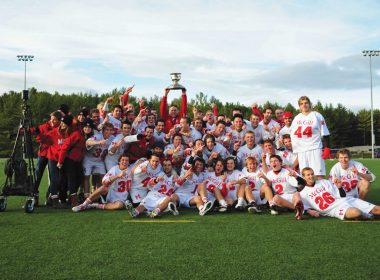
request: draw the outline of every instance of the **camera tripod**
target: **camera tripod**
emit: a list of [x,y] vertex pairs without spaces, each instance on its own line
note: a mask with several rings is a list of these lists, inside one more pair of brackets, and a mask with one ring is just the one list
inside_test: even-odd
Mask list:
[[22,114],[13,149],[9,159],[7,161],[5,167],[6,180],[0,194],[0,212],[5,211],[7,204],[7,196],[26,196],[24,207],[25,212],[30,213],[34,212],[35,198],[34,188],[35,184],[35,168],[33,158],[32,127],[32,115],[30,107],[28,104],[29,94],[28,90],[23,90],[22,97],[23,104],[22,105]]

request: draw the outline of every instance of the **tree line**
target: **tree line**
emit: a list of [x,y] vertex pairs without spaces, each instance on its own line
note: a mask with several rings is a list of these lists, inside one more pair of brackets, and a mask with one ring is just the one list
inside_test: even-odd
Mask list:
[[[331,104],[322,104],[319,100],[314,106],[314,110],[320,112],[325,118],[331,134],[331,148],[337,148],[367,145],[371,145],[371,119],[369,110],[363,109],[355,113],[348,109],[344,105],[340,104],[335,106]],[[96,108],[97,104],[105,101],[108,97],[121,94],[125,91],[125,88],[119,89],[115,89],[107,93],[102,94],[74,93],[71,94],[51,93],[33,88],[29,92],[29,99],[28,103],[32,112],[33,125],[38,125],[50,119],[49,114],[53,111],[57,110],[60,104],[64,103],[68,105],[74,115],[78,113],[82,107],[92,108]],[[22,115],[22,110],[23,102],[21,92],[11,91],[0,96],[0,157],[8,157],[12,150],[15,137]],[[215,103],[218,107],[220,113],[230,117],[233,108],[241,108],[245,118],[249,119],[251,112],[251,108],[236,102],[229,102],[223,103],[213,96],[210,97],[206,94],[200,92],[192,99],[188,100],[189,116],[192,117],[192,108],[195,106],[205,112],[211,109],[210,104]],[[264,104],[257,104],[260,109],[270,106],[274,109],[282,107],[287,111],[293,112],[294,117],[298,112],[297,108],[289,103],[284,106],[268,101]],[[375,143],[380,143],[380,110],[376,109],[374,112],[374,121]],[[154,110],[159,111],[161,96],[156,95],[148,99],[144,97],[142,98],[147,106]],[[130,103],[134,104],[137,115],[138,99],[132,94],[129,99]],[[178,97],[171,102],[180,107],[181,100],[178,93]],[[118,98],[114,98],[112,106],[118,104]],[[37,150],[39,144],[35,143],[34,147]]]

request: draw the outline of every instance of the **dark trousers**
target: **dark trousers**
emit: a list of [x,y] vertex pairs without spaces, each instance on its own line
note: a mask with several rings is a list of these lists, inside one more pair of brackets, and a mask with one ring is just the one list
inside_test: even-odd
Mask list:
[[50,177],[50,191],[51,195],[57,195],[60,189],[60,171],[57,166],[57,162],[49,159],[48,161],[48,165]]
[[83,172],[82,163],[80,162],[76,162],[68,158],[66,158],[63,164],[61,171],[61,186],[67,185],[65,186],[68,187],[61,190],[66,191],[68,190],[70,194],[71,194],[77,193],[79,187],[82,181],[83,176]]
[[[48,165],[48,160],[46,157],[42,156],[40,156],[39,158],[38,156],[35,172],[35,181],[34,192],[37,193],[39,192],[39,187],[45,170],[47,165]],[[50,172],[49,174],[49,182],[50,180]]]

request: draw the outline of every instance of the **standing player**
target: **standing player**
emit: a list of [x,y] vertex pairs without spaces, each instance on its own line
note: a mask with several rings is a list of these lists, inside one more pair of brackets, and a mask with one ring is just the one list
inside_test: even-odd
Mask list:
[[141,202],[146,196],[148,192],[148,184],[150,180],[156,178],[162,169],[160,162],[160,158],[156,154],[152,154],[149,160],[145,160],[142,162],[136,162],[136,165],[132,169],[133,176],[131,189],[130,194],[133,203],[135,207],[136,206],[141,203]]
[[312,169],[307,167],[302,170],[302,175],[306,182],[306,185],[300,194],[302,199],[307,207],[310,207],[318,211],[322,215],[337,218],[341,220],[347,219],[370,218],[374,215],[380,215],[380,207],[357,198],[349,197],[341,197],[345,195],[344,189],[339,186],[335,187],[327,180],[316,180]]
[[[90,175],[99,175],[101,179],[106,173],[104,158],[108,150],[108,148],[113,139],[113,124],[106,122],[102,128],[102,133],[98,133],[89,138],[86,142],[87,151],[84,157],[83,163],[84,175],[84,194],[85,198],[89,197],[90,188],[89,185]],[[97,182],[95,188],[100,186],[102,182]]]
[[260,116],[255,114],[252,114],[250,120],[250,121],[247,125],[246,131],[253,131],[255,136],[255,143],[257,144],[261,144],[263,140],[264,130],[263,124],[262,126],[260,123]]
[[279,123],[272,119],[272,112],[273,112],[272,108],[268,107],[264,109],[263,114],[264,117],[260,124],[263,125],[264,130],[263,133],[263,140],[271,139],[273,142],[277,134],[281,128],[281,125],[280,127]]
[[[301,113],[298,114],[294,119],[291,126],[290,132],[293,147],[293,151],[298,155],[299,167],[301,170],[306,167],[311,167],[315,172],[316,178],[325,178],[326,173],[324,161],[323,159],[328,159],[330,154],[329,143],[329,132],[324,119],[320,113],[311,110],[311,104],[310,99],[306,96],[301,96],[298,101]],[[325,146],[322,157],[322,147]],[[324,143],[322,144],[322,138]]]
[[167,208],[174,216],[179,214],[175,204],[171,200],[171,196],[175,190],[175,181],[178,177],[176,173],[172,170],[172,164],[170,160],[167,159],[163,161],[163,172],[160,172],[156,177],[149,180],[149,185],[150,191],[136,208],[132,208],[130,212],[131,216],[135,218],[146,210],[150,211],[149,212],[149,217],[154,218],[160,215],[161,212]]
[[331,170],[329,178],[330,182],[334,184],[338,180],[343,187],[348,197],[352,197],[359,198],[365,200],[369,190],[371,183],[376,179],[375,175],[368,170],[362,163],[353,160],[352,161],[350,151],[346,149],[342,149],[337,152],[337,157],[339,162],[334,165]]
[[282,160],[280,156],[276,155],[272,155],[270,158],[270,164],[272,168],[266,175],[270,182],[268,182],[272,187],[273,191],[275,194],[273,200],[276,205],[282,207],[295,210],[295,216],[297,220],[301,220],[304,208],[302,201],[298,191],[297,190],[298,184],[304,183],[304,180],[300,177],[292,170],[290,171],[286,169],[282,168]]
[[127,121],[123,122],[122,126],[121,133],[115,136],[110,145],[108,149],[108,152],[105,158],[105,160],[106,170],[109,171],[113,166],[117,165],[119,157],[124,153],[126,142],[125,144],[124,138],[129,135],[131,134],[131,125],[132,124]]
[[[72,208],[72,212],[77,212],[85,210],[91,208],[95,208],[105,210],[111,210],[122,209],[127,208],[127,210],[132,207],[131,203],[128,199],[129,192],[131,185],[131,174],[128,170],[129,163],[129,159],[126,155],[122,155],[119,160],[119,164],[111,168],[107,174],[104,177],[102,181],[102,186],[95,191],[81,204],[77,206]],[[93,201],[97,201],[102,195],[107,195],[105,204],[92,203]]]

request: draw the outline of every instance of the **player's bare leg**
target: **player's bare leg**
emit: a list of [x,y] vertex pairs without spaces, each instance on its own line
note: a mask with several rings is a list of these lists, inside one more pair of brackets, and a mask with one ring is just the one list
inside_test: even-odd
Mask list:
[[348,208],[345,213],[345,219],[358,219],[362,217],[363,215],[363,213],[357,208]]
[[245,195],[246,185],[244,184],[242,184],[238,186],[237,191],[237,203],[235,208],[238,210],[243,211],[245,207]]
[[178,195],[174,193],[174,195],[173,193],[170,197],[172,202],[177,206],[179,206],[179,199]]
[[362,178],[359,182],[358,185],[359,198],[363,200],[365,200],[370,189],[370,182]]
[[271,187],[270,188],[267,184],[263,184],[260,190],[260,195],[261,197],[265,197],[268,202],[270,210],[270,213],[273,215],[277,215],[279,214],[277,210],[275,209],[275,205],[273,193]]
[[104,186],[102,186],[99,188],[88,197],[86,199],[83,203],[77,206],[72,208],[73,211],[76,212],[82,211],[89,208],[96,208],[96,205],[98,204],[93,204],[93,201],[95,201],[100,198],[101,195],[107,195],[108,191],[108,188]]
[[279,195],[275,195],[273,199],[273,200],[275,204],[276,205],[280,207],[289,208],[287,209],[292,209],[294,210],[295,208],[293,204],[284,199],[280,196]]
[[168,207],[168,205],[171,201],[170,197],[165,197],[163,201],[149,214],[149,217],[154,218],[160,215],[160,213]]
[[375,206],[371,211],[370,213],[374,215],[379,216],[380,214],[380,206]]
[[228,206],[226,201],[223,196],[221,192],[218,188],[214,188],[213,193],[216,199],[219,203],[219,212],[226,212],[227,210],[227,206]]
[[246,199],[248,202],[248,212],[251,213],[260,213],[263,212],[259,209],[254,197],[253,192],[251,188],[252,187],[246,186],[245,189],[245,195]]

